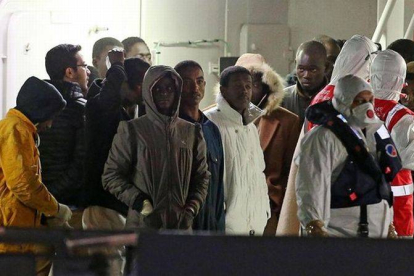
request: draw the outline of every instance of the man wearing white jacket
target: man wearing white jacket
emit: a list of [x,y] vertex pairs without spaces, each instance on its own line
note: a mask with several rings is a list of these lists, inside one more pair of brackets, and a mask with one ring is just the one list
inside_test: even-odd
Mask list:
[[218,126],[223,142],[225,160],[224,183],[224,199],[226,207],[226,234],[262,235],[270,213],[269,201],[265,176],[263,172],[265,168],[265,164],[258,133],[253,121],[262,115],[262,111],[250,102],[252,94],[252,78],[250,72],[242,66],[232,66],[222,72],[220,80],[220,91],[216,98],[217,106],[207,111],[206,116]]
[[413,234],[413,184],[411,170],[414,170],[414,113],[409,109],[398,103],[404,83],[406,75],[406,64],[403,58],[396,52],[392,50],[386,50],[379,53],[373,61],[371,68],[371,83],[375,96],[375,111],[378,117],[384,122],[394,141],[402,160],[402,164],[404,169],[400,171],[392,183],[392,189],[394,196],[394,224],[399,237],[411,237]]
[[[387,131],[374,113],[372,89],[369,84],[357,76],[348,75],[338,80],[332,101],[317,104],[309,108],[306,115],[307,119],[319,125],[306,134],[302,141],[296,183],[296,192],[298,208],[298,216],[302,226],[309,236],[362,237],[386,238],[392,218],[392,211],[390,204],[392,200],[390,187],[387,180],[392,179],[401,167],[396,151]],[[390,157],[383,151],[388,148],[392,149]],[[387,164],[388,171],[384,173],[383,164]]]

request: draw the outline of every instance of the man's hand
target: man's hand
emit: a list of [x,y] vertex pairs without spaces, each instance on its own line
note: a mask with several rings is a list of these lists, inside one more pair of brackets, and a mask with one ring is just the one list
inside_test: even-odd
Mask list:
[[314,221],[309,222],[306,227],[306,231],[308,236],[311,237],[327,237],[329,236],[324,226],[324,224],[322,221],[318,220],[314,220]]
[[67,205],[61,204],[59,202],[59,206],[57,215],[55,217],[60,219],[65,222],[70,220],[72,216],[72,213],[70,209]]
[[125,53],[123,49],[118,47],[117,47],[115,48],[114,48],[108,52],[108,57],[111,64],[112,65],[115,63],[120,63],[124,64],[125,57]]

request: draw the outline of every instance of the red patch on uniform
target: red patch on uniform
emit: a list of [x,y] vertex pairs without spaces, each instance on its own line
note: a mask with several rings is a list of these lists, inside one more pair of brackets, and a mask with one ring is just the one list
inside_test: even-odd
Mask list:
[[353,201],[357,199],[357,196],[355,192],[353,192],[353,193],[349,195],[349,196],[352,202]]
[[386,167],[385,170],[385,174],[387,174],[391,173],[391,171],[390,167]]
[[368,118],[372,119],[374,116],[374,112],[372,110],[368,110],[366,114]]

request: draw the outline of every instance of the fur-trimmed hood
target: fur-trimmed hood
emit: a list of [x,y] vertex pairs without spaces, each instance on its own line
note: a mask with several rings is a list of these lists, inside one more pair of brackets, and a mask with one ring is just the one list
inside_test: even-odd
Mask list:
[[270,89],[270,93],[267,99],[267,103],[264,109],[266,113],[270,113],[279,107],[283,99],[285,94],[284,89],[284,82],[282,77],[271,67],[266,62],[264,58],[259,54],[254,54],[248,53],[242,55],[237,61],[235,65],[244,67],[249,70],[252,74],[257,73],[263,73],[262,79],[263,83],[267,84]]

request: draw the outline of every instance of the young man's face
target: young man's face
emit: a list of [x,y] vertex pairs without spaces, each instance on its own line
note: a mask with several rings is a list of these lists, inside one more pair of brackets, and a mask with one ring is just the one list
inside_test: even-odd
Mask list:
[[158,81],[152,89],[152,93],[153,99],[158,111],[162,114],[166,116],[172,116],[176,94],[177,94],[177,89],[174,81],[171,76],[165,76]]
[[296,71],[298,80],[300,84],[304,91],[310,94],[316,93],[323,83],[324,82],[326,66],[326,57],[321,57],[318,55],[310,55],[302,51],[298,56],[296,60]]
[[198,107],[201,101],[204,97],[205,91],[205,87],[206,83],[204,79],[204,74],[202,70],[197,67],[187,67],[180,71],[180,75],[183,80],[183,85],[181,97],[181,107],[185,108],[186,107]]
[[108,69],[107,70],[106,60],[109,51],[116,47],[115,45],[106,45],[104,49],[99,55],[98,57],[94,57],[93,60],[93,66],[97,69],[99,73],[99,77],[103,79],[104,78],[106,77],[106,73]]
[[82,55],[78,52],[75,56],[77,61],[76,66],[76,68],[72,81],[78,83],[84,93],[85,95],[88,89],[88,81],[90,73],[89,68],[88,70],[87,65],[84,60]]
[[151,65],[152,65],[151,53],[150,52],[146,44],[141,42],[137,43],[136,43],[133,45],[128,53],[126,53],[126,58],[139,58],[145,61]]
[[241,114],[242,114],[244,110],[248,108],[251,100],[252,94],[252,78],[250,74],[242,73],[236,73],[231,75],[228,83],[227,87],[221,86],[220,88],[222,95],[232,108]]

